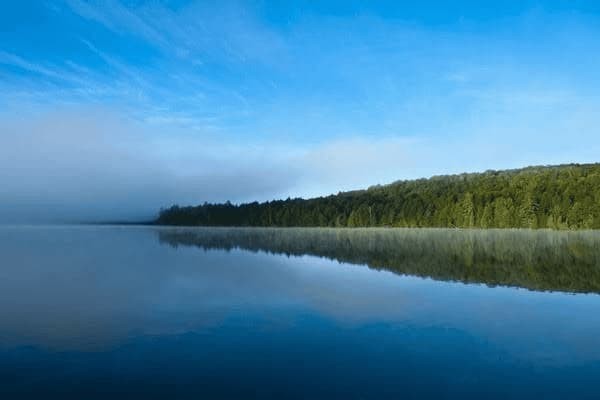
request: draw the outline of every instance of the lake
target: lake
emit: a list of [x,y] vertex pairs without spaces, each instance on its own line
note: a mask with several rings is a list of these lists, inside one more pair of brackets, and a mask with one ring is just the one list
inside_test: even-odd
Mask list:
[[372,229],[178,228],[131,226],[0,226],[0,397],[5,398],[235,398],[368,399],[398,398],[527,399],[600,399],[600,232],[583,232]]

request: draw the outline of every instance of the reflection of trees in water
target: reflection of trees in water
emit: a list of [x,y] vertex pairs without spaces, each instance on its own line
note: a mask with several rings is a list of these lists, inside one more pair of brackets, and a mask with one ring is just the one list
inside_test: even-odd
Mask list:
[[430,277],[434,279],[522,287],[534,290],[551,290],[573,292],[591,292],[600,293],[600,232],[568,232],[496,230],[489,231],[429,229],[423,230],[391,229],[265,228],[166,228],[158,231],[160,242],[176,246],[194,246],[205,249],[241,249],[291,255],[314,255],[354,264],[365,264],[372,268],[389,270],[396,273]]

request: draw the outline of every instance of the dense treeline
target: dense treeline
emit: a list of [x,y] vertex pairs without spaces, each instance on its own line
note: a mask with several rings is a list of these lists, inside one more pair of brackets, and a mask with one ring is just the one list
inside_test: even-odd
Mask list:
[[346,263],[367,265],[372,268],[448,281],[522,287],[534,290],[546,290],[572,292],[600,292],[600,232],[563,232],[508,230],[394,229],[268,228],[161,228],[158,232],[159,240],[172,246],[196,246],[203,249],[240,249],[298,256],[307,254],[324,257]]
[[366,190],[350,192],[312,199],[292,199],[235,205],[228,202],[223,204],[208,204],[192,207],[175,206],[161,211],[156,223],[168,225],[215,226],[272,226],[387,227],[527,228],[574,229],[600,229],[600,164],[530,167],[522,169],[436,177],[409,181],[399,181],[388,185],[372,187]]

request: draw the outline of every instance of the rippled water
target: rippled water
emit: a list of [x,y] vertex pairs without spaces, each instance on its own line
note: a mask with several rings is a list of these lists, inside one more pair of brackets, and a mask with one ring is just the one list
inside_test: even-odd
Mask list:
[[364,229],[233,229],[78,226],[74,227],[1,227],[0,234],[0,394],[1,398],[59,396],[63,398],[328,398],[600,398],[600,234],[593,232],[557,232]]

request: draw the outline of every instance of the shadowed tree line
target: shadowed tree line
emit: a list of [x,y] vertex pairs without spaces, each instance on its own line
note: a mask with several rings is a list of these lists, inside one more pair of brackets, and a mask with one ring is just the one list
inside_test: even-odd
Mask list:
[[163,228],[158,231],[160,242],[175,246],[194,246],[204,249],[240,249],[290,255],[314,255],[353,264],[365,264],[371,268],[388,270],[394,273],[428,277],[438,280],[521,287],[533,290],[600,293],[600,232],[567,232],[504,230],[394,229],[268,228]]
[[421,227],[567,229],[600,229],[600,164],[587,164],[544,167],[530,167],[524,169],[444,176],[408,181],[399,181],[388,185],[372,187],[366,190],[340,193],[336,195],[310,199],[292,199],[236,205],[229,203],[183,207],[175,206],[161,211],[155,223],[167,225],[210,226],[268,226],[287,227],[291,226],[350,227]]

